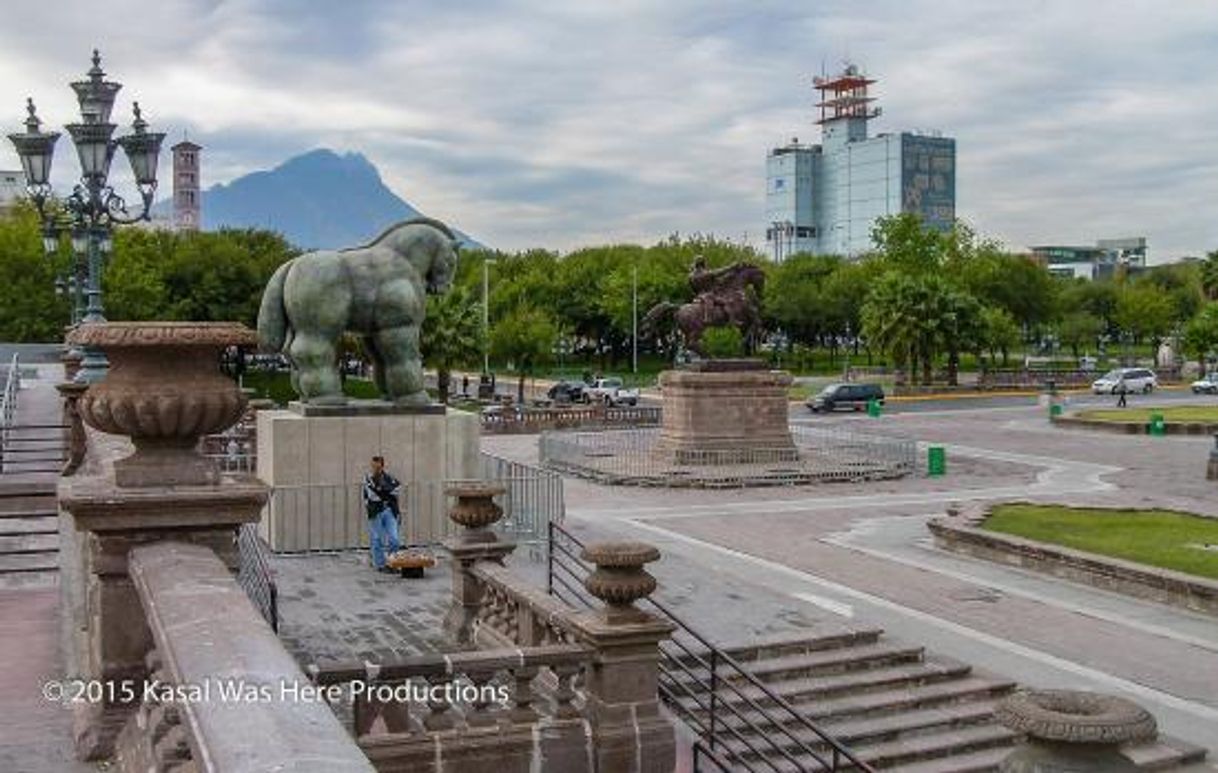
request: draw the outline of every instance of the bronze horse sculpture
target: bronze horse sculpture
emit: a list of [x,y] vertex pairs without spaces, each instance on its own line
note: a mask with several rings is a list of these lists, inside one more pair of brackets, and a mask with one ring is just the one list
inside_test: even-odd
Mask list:
[[752,352],[760,342],[764,331],[760,310],[760,296],[764,289],[765,275],[760,267],[741,262],[719,269],[707,270],[704,259],[698,256],[690,273],[689,282],[695,294],[693,301],[683,304],[668,302],[659,303],[648,312],[640,324],[644,332],[654,335],[660,322],[671,317],[681,334],[685,348],[703,357],[707,356],[702,344],[703,333],[711,327],[732,326],[739,329],[745,342],[746,352]]
[[372,361],[374,381],[384,398],[405,406],[429,403],[424,387],[419,337],[426,310],[426,295],[444,292],[451,283],[457,262],[458,240],[446,224],[429,218],[417,218],[392,225],[371,243],[358,248],[309,252],[280,265],[265,288],[256,325],[263,348],[286,354],[292,366],[292,386],[304,402],[319,404],[345,404],[337,362],[339,337],[346,331],[362,334],[365,351]]

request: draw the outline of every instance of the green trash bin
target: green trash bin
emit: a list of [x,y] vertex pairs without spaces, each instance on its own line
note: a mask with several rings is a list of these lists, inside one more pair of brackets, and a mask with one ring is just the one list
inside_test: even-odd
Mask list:
[[1150,415],[1149,430],[1149,434],[1153,436],[1161,436],[1165,435],[1165,421],[1163,415],[1159,413],[1154,413]]
[[1056,417],[1060,416],[1063,412],[1063,407],[1060,403],[1052,402],[1049,407],[1049,413],[1051,417]]
[[940,446],[930,446],[928,449],[928,476],[941,476],[945,474],[946,470],[946,456],[944,447]]
[[866,410],[867,414],[872,417],[879,417],[882,413],[882,404],[876,399],[873,398],[868,400]]

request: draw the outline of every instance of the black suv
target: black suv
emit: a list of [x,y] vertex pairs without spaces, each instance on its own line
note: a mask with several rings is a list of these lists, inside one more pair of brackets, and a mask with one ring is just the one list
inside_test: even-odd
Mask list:
[[808,399],[807,404],[812,412],[829,412],[841,407],[848,407],[858,411],[865,409],[869,401],[875,400],[882,405],[885,399],[885,395],[880,385],[876,384],[831,384],[823,389],[820,393]]
[[562,381],[555,384],[548,390],[547,395],[550,400],[556,403],[576,403],[585,401],[585,396],[586,383],[575,381]]

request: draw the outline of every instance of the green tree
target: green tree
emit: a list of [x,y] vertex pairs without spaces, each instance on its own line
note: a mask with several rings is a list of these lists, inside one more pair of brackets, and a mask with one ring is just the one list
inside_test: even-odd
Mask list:
[[1079,359],[1081,350],[1088,346],[1096,343],[1104,328],[1103,320],[1085,310],[1077,310],[1066,314],[1058,324],[1058,336],[1061,342],[1070,348],[1074,358]]
[[454,367],[476,361],[483,350],[481,304],[472,301],[468,290],[463,287],[457,287],[442,295],[429,296],[427,303],[427,314],[421,333],[421,350],[424,361],[428,366],[436,369],[439,398],[441,403],[447,402],[450,389],[451,373]]
[[949,288],[943,295],[940,334],[948,354],[948,383],[954,386],[958,384],[960,357],[961,351],[976,352],[982,348],[984,340],[983,305],[969,293]]
[[536,366],[546,361],[551,355],[557,335],[555,326],[548,315],[542,310],[522,307],[515,310],[501,320],[497,320],[492,328],[490,338],[490,351],[494,357],[512,363],[518,374],[518,402],[524,403],[525,376],[531,374]]
[[873,226],[871,235],[877,255],[890,267],[909,275],[924,275],[940,267],[945,259],[947,244],[945,237],[941,232],[925,227],[920,217],[916,213],[903,212],[896,215],[880,217]]
[[980,327],[983,346],[989,352],[991,361],[996,360],[999,352],[1002,356],[1002,366],[1007,367],[1009,360],[1009,351],[1020,342],[1020,328],[1011,314],[1005,309],[997,307],[984,307],[981,311]]
[[65,249],[60,254],[49,257],[44,253],[38,216],[30,204],[18,203],[0,221],[0,340],[15,342],[47,342],[61,340],[63,328],[70,321],[70,310],[67,300],[56,296],[55,281],[66,270],[68,262]]
[[1168,294],[1157,286],[1149,283],[1139,283],[1124,286],[1118,291],[1115,314],[1115,321],[1121,330],[1128,334],[1136,341],[1149,340],[1156,348],[1160,339],[1170,331],[1175,317],[1175,309]]
[[1208,253],[1200,268],[1200,282],[1204,293],[1207,299],[1211,300],[1218,300],[1218,250]]
[[702,343],[707,357],[714,359],[723,359],[743,356],[744,350],[744,341],[739,329],[733,326],[717,326],[706,329],[703,334]]
[[1207,360],[1218,350],[1218,303],[1209,303],[1185,326],[1182,344],[1185,350],[1195,356],[1203,373],[1206,371]]

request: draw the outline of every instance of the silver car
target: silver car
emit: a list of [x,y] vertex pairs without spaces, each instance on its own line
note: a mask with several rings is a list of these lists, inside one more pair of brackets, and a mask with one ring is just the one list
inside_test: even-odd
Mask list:
[[1157,377],[1153,371],[1145,368],[1118,368],[1110,371],[1092,383],[1092,390],[1094,394],[1117,394],[1123,391],[1129,393],[1141,393],[1148,394],[1158,387]]

